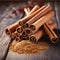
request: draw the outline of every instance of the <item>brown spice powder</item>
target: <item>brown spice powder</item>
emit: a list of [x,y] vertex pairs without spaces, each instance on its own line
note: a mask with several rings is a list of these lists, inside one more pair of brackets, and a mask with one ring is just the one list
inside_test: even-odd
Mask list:
[[10,46],[10,50],[11,50],[20,54],[24,54],[22,53],[28,54],[37,53],[44,50],[48,49],[49,45],[45,42],[42,42],[34,43],[28,40],[23,41],[19,42],[18,42],[14,40],[11,44]]

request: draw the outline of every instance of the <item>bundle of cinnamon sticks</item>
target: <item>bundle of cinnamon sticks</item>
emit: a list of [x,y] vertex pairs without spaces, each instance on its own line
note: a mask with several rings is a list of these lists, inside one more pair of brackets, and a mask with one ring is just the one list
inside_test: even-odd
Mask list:
[[44,5],[41,7],[40,7],[37,5],[35,5],[31,11],[29,8],[25,8],[24,10],[26,14],[27,15],[23,18],[19,20],[15,23],[11,25],[6,28],[6,34],[10,36],[11,38],[11,39],[19,41],[24,40],[29,40],[33,41],[38,42],[38,41],[44,34],[48,34],[46,35],[51,39],[49,40],[53,43],[57,43],[58,41],[58,37],[54,31],[53,28],[54,30],[57,26],[57,23],[53,22],[52,19],[53,18],[55,14],[50,4],[46,4]]

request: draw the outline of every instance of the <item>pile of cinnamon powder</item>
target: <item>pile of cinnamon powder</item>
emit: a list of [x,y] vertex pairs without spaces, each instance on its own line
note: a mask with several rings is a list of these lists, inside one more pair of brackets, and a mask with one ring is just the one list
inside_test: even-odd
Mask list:
[[33,54],[31,53],[37,53],[44,50],[48,49],[49,45],[45,42],[42,42],[34,43],[28,40],[24,40],[20,42],[18,42],[15,40],[11,43],[10,47],[10,51],[11,50],[20,54],[26,53],[24,54],[31,54],[29,53]]

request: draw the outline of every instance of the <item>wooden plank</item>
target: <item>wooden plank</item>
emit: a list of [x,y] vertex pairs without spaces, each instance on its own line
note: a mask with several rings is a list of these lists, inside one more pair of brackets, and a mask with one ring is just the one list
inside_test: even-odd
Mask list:
[[[8,36],[5,35],[5,36],[1,42],[0,45],[0,60],[3,60],[7,51],[7,49],[11,40]],[[5,41],[4,42],[4,40],[5,40]]]

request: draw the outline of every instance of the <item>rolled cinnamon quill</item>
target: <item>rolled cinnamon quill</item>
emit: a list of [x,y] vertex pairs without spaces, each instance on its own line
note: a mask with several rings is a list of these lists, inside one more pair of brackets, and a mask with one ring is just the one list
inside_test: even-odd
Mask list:
[[44,25],[44,29],[46,33],[49,37],[52,43],[57,43],[58,41],[58,37],[50,26],[46,23]]
[[19,20],[20,27],[21,26],[25,23],[31,18],[38,13],[40,12],[38,11],[40,11],[44,8],[45,8],[46,5],[43,6],[31,14],[30,14]]
[[48,5],[44,8],[37,14],[24,24],[25,26],[28,25],[29,26],[36,21],[47,13],[52,10],[52,7],[49,5]]
[[[39,30],[35,33],[31,35],[29,39],[32,41],[37,42],[38,42],[38,41],[45,33],[43,32],[45,31],[41,29]],[[51,29],[55,29],[57,25],[56,23],[53,23],[49,25]]]
[[[50,24],[52,23],[52,20],[48,21],[47,23]],[[49,10],[48,8],[46,9],[46,14]],[[31,19],[28,21],[29,23],[33,21]],[[56,23],[49,28],[52,28],[52,26],[56,26]],[[30,38],[36,40],[36,39],[34,39],[35,37],[34,36]],[[44,34],[42,32],[40,33],[41,35],[40,37]],[[57,38],[56,34],[54,32],[55,38]],[[37,34],[38,36],[37,38],[39,37],[39,34]],[[52,30],[53,32],[55,31]],[[44,11],[44,9],[42,11]],[[49,36],[50,34],[48,34]],[[28,15],[28,12],[27,12]],[[50,9],[51,10],[51,8]],[[28,23],[26,25],[27,25]],[[48,6],[49,7],[49,6]],[[37,16],[38,17],[38,16]],[[33,18],[32,18],[33,19]],[[36,18],[35,18],[36,19]],[[31,21],[30,21],[31,20]],[[30,22],[29,21],[30,21]],[[47,25],[48,26],[48,25]],[[48,28],[47,28],[48,29]],[[39,33],[39,32],[38,32]],[[51,38],[50,38],[51,39]],[[55,40],[54,40],[55,41]],[[57,41],[57,40],[56,41]]]
[[44,32],[43,30],[40,30],[38,31],[34,34],[30,36],[30,41],[38,42],[39,39],[43,36]]
[[21,34],[16,31],[15,32],[10,35],[10,36],[12,40],[16,39],[16,38],[21,36]]
[[33,32],[34,34],[37,30],[38,32],[38,30],[42,25],[48,21],[54,16],[54,12],[52,11],[49,12],[38,20],[31,25],[30,28]]
[[31,11],[28,11],[30,12],[26,14],[30,14],[34,12],[40,8],[38,5],[35,5]]
[[27,37],[21,35],[20,38],[22,40],[29,40],[29,36],[25,36]]
[[20,37],[21,40],[28,40],[29,38],[29,37],[24,30],[22,34]]
[[22,26],[20,26],[15,30],[19,33],[21,33],[23,30]]
[[[29,11],[30,12],[29,10],[31,9],[25,8],[24,9],[25,13],[28,14]],[[27,9],[28,11],[27,13]]]
[[15,23],[9,26],[5,29],[5,31],[7,35],[11,35],[16,29],[19,25],[18,22]]
[[31,29],[27,28],[26,27],[25,32],[27,35],[31,35],[32,33]]
[[[52,9],[51,6],[48,5],[48,6],[47,5],[45,9],[47,9],[46,12],[48,12],[49,11],[49,9],[51,10]],[[29,27],[29,25],[30,23],[28,23],[29,21],[27,21],[27,23],[24,24],[23,26],[25,28]],[[30,12],[31,15],[30,8],[29,11],[25,8],[25,12],[27,16],[29,13]],[[52,20],[47,21],[48,24],[51,24],[52,23]],[[32,12],[34,12],[35,10],[34,8],[32,9],[33,11]],[[31,21],[30,22],[32,22],[32,20],[30,19]],[[48,7],[49,9],[47,9]],[[34,19],[34,17],[32,19]],[[50,8],[49,7],[50,7]],[[44,10],[43,10],[44,11]],[[27,12],[27,13],[26,12]]]
[[[50,20],[46,23],[53,25],[51,26],[49,25],[52,29],[57,27],[57,24],[52,22],[52,20]],[[29,35],[33,34],[32,33],[31,30],[28,29],[24,31]],[[27,13],[26,16],[28,14],[28,10],[26,8]],[[40,37],[43,35],[42,31]],[[25,28],[27,26],[26,24]],[[26,12],[25,11],[25,13],[26,13]],[[30,32],[31,32],[31,33],[30,34]]]
[[7,35],[11,35],[11,33],[13,33],[20,24],[22,26],[25,22],[26,24],[26,20],[27,21],[31,18],[41,10],[47,5],[45,5],[43,6],[35,12],[31,14],[26,16],[23,18],[19,20],[13,24],[7,27],[5,31]]
[[17,37],[19,37],[23,34],[17,32]]
[[[39,9],[39,6],[37,5],[35,5],[31,11],[31,13],[29,8],[25,8],[24,10],[26,14],[27,15],[28,15],[32,13],[38,9]],[[29,12],[29,13],[28,14],[28,12]]]

